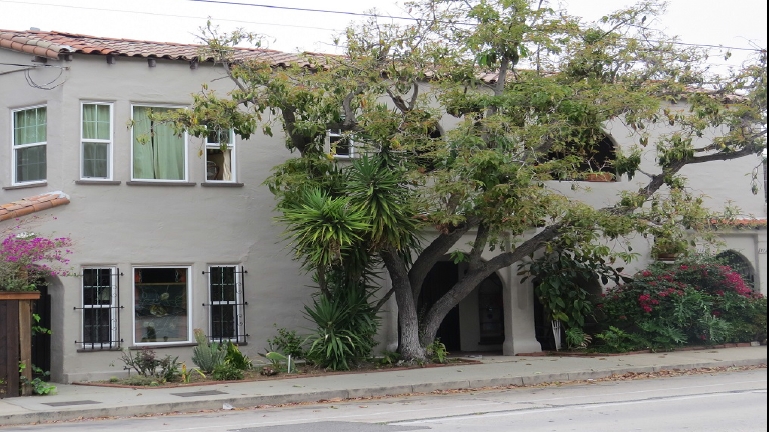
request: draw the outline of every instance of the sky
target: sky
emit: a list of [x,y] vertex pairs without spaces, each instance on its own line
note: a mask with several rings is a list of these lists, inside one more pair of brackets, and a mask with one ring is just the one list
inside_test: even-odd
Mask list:
[[[316,10],[363,13],[375,8],[383,15],[406,16],[404,9],[391,0],[133,0],[129,1],[107,0],[0,0],[0,29],[23,30],[34,27],[48,31],[52,30],[96,36],[187,43],[198,43],[197,34],[208,18],[225,31],[241,28],[266,35],[266,47],[287,52],[306,51],[339,53],[332,44],[333,36],[341,33],[350,21],[365,19],[351,14],[325,13]],[[679,35],[681,42],[751,49],[767,47],[767,0],[669,0],[668,13],[652,25],[670,34]],[[592,21],[617,8],[634,3],[629,0],[550,0],[560,3],[573,15]],[[713,48],[710,62],[719,67],[738,66],[752,51],[732,48],[732,56],[727,62],[721,49]],[[312,9],[317,11],[292,10],[285,8]]]

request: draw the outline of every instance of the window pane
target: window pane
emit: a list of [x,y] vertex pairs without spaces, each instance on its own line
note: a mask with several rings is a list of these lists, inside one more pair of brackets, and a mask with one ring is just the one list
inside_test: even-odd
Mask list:
[[83,145],[83,177],[104,178],[108,178],[108,160],[109,144],[105,143],[93,143],[85,142]]
[[187,305],[188,287],[187,283],[188,269],[184,268],[139,268],[134,270],[135,292],[134,296],[135,336],[135,341],[139,343],[188,341],[188,309]]
[[106,268],[83,269],[83,302],[84,306],[89,306],[102,305],[109,306],[112,302],[112,292],[111,269]]
[[94,309],[84,309],[84,343],[101,343],[108,344],[111,340],[111,316],[109,308],[98,308]]
[[160,123],[150,118],[150,112],[160,113],[172,110],[167,108],[134,107],[133,128],[133,178],[142,179],[185,180],[185,142],[183,136],[177,136],[169,125]]
[[14,112],[14,145],[17,146],[27,144],[46,142],[46,107],[40,107],[27,110]]
[[39,146],[28,147],[15,150],[16,158],[16,182],[22,182],[46,180],[46,145]]
[[221,301],[234,302],[236,299],[236,294],[235,273],[236,267],[232,266],[230,267],[211,267],[210,277],[211,289],[211,298],[212,302],[223,302]]
[[236,338],[236,306],[220,305],[211,305],[211,317],[212,321],[211,326],[211,339],[232,339]]

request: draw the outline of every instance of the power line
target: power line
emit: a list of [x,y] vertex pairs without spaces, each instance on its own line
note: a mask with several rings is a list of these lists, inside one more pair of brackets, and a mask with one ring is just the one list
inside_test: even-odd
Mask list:
[[[336,14],[364,17],[386,18],[403,20],[418,21],[418,18],[354,12],[292,7],[271,5],[218,0],[185,0],[191,2],[254,7],[305,12]],[[98,11],[128,13],[156,16],[199,19],[206,19],[211,17],[189,16],[138,11],[122,10],[81,6],[77,6],[43,3],[34,3],[11,0],[0,0],[0,2],[22,4],[26,5],[30,4],[77,9],[94,10]],[[765,51],[765,49],[728,46],[722,45],[689,43],[676,41],[671,41],[670,43],[675,45],[743,51],[758,52]],[[225,19],[218,19],[217,17],[216,21],[286,27],[303,28],[330,31],[340,31],[335,29],[318,27],[294,25],[281,23],[282,24]],[[657,40],[648,40],[651,42],[664,42]],[[456,24],[473,25],[468,23],[454,23]]]

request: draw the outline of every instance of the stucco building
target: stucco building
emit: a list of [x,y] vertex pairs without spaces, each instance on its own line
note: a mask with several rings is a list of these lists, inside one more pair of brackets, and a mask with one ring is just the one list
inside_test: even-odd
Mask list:
[[[277,326],[300,329],[307,326],[300,311],[313,291],[310,279],[289,256],[273,218],[273,195],[262,184],[272,168],[290,156],[279,133],[272,137],[259,134],[249,140],[211,135],[204,139],[175,135],[171,130],[150,120],[147,113],[188,106],[203,83],[223,94],[232,88],[224,73],[208,59],[200,58],[198,46],[92,37],[53,32],[0,30],[0,144],[5,146],[0,163],[0,203],[11,203],[0,216],[4,221],[36,212],[35,230],[47,235],[68,236],[75,242],[71,264],[76,277],[51,278],[45,294],[51,297],[49,358],[53,380],[63,382],[102,379],[126,373],[116,364],[120,349],[150,347],[190,363],[193,329],[200,328],[212,337],[237,340],[249,356],[264,351]],[[441,339],[464,351],[503,350],[505,354],[538,351],[536,309],[530,282],[520,284],[514,265],[487,279],[446,318]],[[736,160],[687,170],[684,174],[718,206],[731,199],[747,214],[766,219],[765,194],[751,195],[745,176],[759,160]],[[745,264],[757,289],[766,294],[766,229],[724,231],[723,238]],[[621,178],[614,182],[596,183],[585,199],[596,206],[610,202],[619,190],[634,187],[634,182]],[[448,261],[438,264],[426,283],[437,288],[425,290],[427,303],[462,270]],[[397,309],[392,299],[383,312],[380,346],[392,349],[397,345]],[[300,58],[271,50],[243,49],[236,56],[263,59],[278,67]],[[631,143],[620,123],[606,125],[610,145],[628,147]],[[640,268],[649,261],[647,241],[639,239],[635,248],[646,256],[633,267]],[[553,186],[573,194],[567,184]]]

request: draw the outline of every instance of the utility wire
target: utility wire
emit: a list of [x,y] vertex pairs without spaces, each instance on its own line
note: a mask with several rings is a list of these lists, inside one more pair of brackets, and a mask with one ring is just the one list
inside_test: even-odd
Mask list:
[[[339,14],[353,16],[397,19],[404,20],[419,21],[420,19],[412,17],[405,17],[354,12],[281,6],[218,0],[184,0],[191,2],[243,6],[296,11],[318,13]],[[206,17],[188,16],[137,11],[121,10],[80,6],[65,5],[44,3],[33,3],[21,1],[9,0],[0,0],[0,2],[10,3],[29,4],[91,10],[140,14],[156,16],[183,18],[206,19]],[[766,51],[765,49],[728,46],[723,45],[688,43],[675,41],[670,43],[676,45],[743,51],[758,52]],[[340,31],[337,29],[294,25],[281,23],[281,24],[225,19],[216,19],[217,21],[276,26],[303,28],[332,31]],[[454,24],[474,25],[470,23],[456,23]],[[652,42],[662,42],[657,40],[648,40]]]

